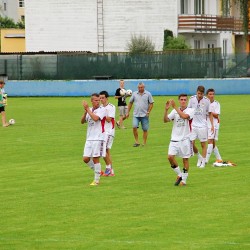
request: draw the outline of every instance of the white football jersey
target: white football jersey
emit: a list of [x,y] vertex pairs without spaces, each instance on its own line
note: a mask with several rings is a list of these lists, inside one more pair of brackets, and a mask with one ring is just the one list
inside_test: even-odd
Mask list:
[[194,108],[195,112],[194,111],[194,116],[192,122],[192,126],[197,127],[207,127],[207,117],[209,112],[210,104],[210,100],[206,97],[204,96],[199,102],[196,95],[190,97],[188,107],[190,108]]
[[[109,103],[105,106],[106,107],[102,106],[105,110],[106,111],[105,122],[105,134],[106,132],[109,136],[110,135],[114,136],[115,134],[115,115],[116,109],[114,105],[110,103]],[[111,117],[111,121],[109,122],[106,121],[106,116]]]
[[[102,107],[100,107],[91,112],[100,117],[98,121],[94,121],[90,116],[89,114],[86,115],[86,119],[85,120],[88,124],[87,131],[87,135],[86,139],[87,141],[94,140],[104,140],[105,138],[105,130],[104,123],[105,125],[106,110]],[[90,109],[93,110],[93,108]]]
[[184,139],[185,138],[189,137],[191,130],[190,120],[193,118],[195,110],[191,108],[187,108],[183,110],[184,113],[189,115],[189,119],[185,119],[181,118],[177,111],[173,109],[168,116],[168,118],[174,122],[172,130],[171,139],[173,141],[180,141]]
[[[220,115],[220,103],[215,100],[213,101],[215,102],[210,103],[210,111],[219,115]],[[213,117],[214,128],[218,129],[219,128],[219,124],[220,122],[219,118],[220,117],[216,118]],[[211,128],[211,123],[209,118],[207,119],[208,127],[209,128]]]

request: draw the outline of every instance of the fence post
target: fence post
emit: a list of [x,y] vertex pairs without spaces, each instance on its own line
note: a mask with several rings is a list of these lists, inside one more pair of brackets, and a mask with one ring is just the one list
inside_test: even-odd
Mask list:
[[23,72],[22,71],[23,64],[22,66],[22,54],[20,55],[19,64],[19,74],[20,72],[19,76],[19,80],[22,80],[23,77],[22,76]]

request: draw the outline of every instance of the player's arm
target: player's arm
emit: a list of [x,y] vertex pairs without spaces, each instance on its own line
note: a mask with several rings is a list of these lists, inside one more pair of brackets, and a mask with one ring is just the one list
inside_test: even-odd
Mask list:
[[184,113],[184,112],[177,107],[174,101],[172,101],[172,105],[173,109],[175,109],[178,114],[179,114],[181,118],[185,119],[189,119],[190,118],[189,114]]
[[126,116],[128,119],[130,111],[133,105],[133,102],[130,102],[128,105],[128,110]]
[[87,112],[85,111],[81,118],[81,124],[84,124],[86,122],[86,118]]
[[115,99],[119,99],[122,98],[122,97],[119,92],[119,90],[117,90],[114,97]]
[[86,121],[87,112],[86,109],[88,106],[87,102],[85,101],[83,101],[82,106],[83,104],[84,112],[84,113],[81,118],[81,124],[84,124]]
[[115,109],[111,110],[106,110],[106,120],[108,123],[112,121],[115,117]]
[[89,107],[87,102],[85,101],[83,101],[83,106],[85,110],[85,112],[89,114],[89,116],[93,119],[91,120],[97,121],[101,118],[100,117],[91,111],[90,107]]
[[150,113],[153,108],[153,103],[150,103],[148,108],[147,115],[148,117]]
[[211,129],[214,134],[214,129],[213,116],[212,112],[209,112],[209,117],[211,124]]
[[219,118],[219,114],[212,112],[211,112],[213,117],[217,119]]
[[210,120],[211,126],[211,130],[214,134],[214,130],[213,115],[212,108],[210,107],[212,107],[210,103],[209,106],[208,111],[208,115]]
[[91,111],[92,110],[88,107],[86,110],[86,111],[92,119],[93,120],[96,122],[97,121],[101,118],[100,117]]
[[163,123],[170,122],[170,119],[168,117],[168,111],[171,106],[171,100],[169,100],[166,102],[164,114],[163,120],[165,122]]

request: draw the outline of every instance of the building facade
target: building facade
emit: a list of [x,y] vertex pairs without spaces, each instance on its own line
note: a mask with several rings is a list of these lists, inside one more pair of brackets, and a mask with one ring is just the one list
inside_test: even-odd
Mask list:
[[176,0],[142,0],[124,0],[120,1],[114,0],[87,0],[83,1],[73,0],[66,0],[62,1],[54,0],[44,0],[42,1],[34,0],[26,2],[26,43],[28,51],[88,51],[95,52],[126,51],[126,46],[132,35],[141,35],[149,37],[155,45],[156,50],[162,50],[164,34],[164,29],[171,29],[177,35],[177,9]]
[[26,52],[25,43],[25,30],[21,29],[2,29],[0,30],[1,42],[1,52],[4,53],[12,53],[16,52],[18,53],[22,52]]
[[127,44],[130,40],[132,35],[141,35],[149,37],[155,45],[156,51],[161,51],[163,46],[164,32],[165,29],[171,30],[175,36],[180,35],[184,36],[188,44],[195,49],[221,47],[224,55],[236,52],[249,52],[249,45],[245,46],[244,35],[242,31],[242,22],[240,18],[239,6],[236,5],[234,0],[132,0],[87,0],[83,1],[73,0],[64,0],[60,1],[56,0],[33,0],[27,2],[25,7],[26,11],[26,51],[80,51],[103,52],[120,52],[127,51]]
[[243,25],[240,10],[240,6],[232,0],[212,0],[208,1],[202,0],[179,0],[178,27],[178,34],[183,35],[188,43],[195,49],[204,48],[211,48],[218,47],[222,48],[222,52],[225,57],[229,54],[236,53],[234,52],[241,53],[249,51],[249,43],[246,44],[242,29]]
[[0,0],[0,15],[4,17],[7,17],[13,19],[15,23],[19,22],[20,21],[25,21],[25,0]]

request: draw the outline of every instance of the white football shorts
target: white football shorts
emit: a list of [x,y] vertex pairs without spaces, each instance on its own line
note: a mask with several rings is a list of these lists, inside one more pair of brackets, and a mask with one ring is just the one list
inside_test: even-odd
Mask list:
[[168,155],[172,155],[181,157],[182,158],[190,158],[193,154],[193,150],[192,143],[189,138],[187,138],[181,141],[176,142],[174,141],[170,141],[168,152]]
[[114,138],[114,136],[110,135],[106,135],[106,140],[105,138],[106,142],[106,147],[107,149],[111,149],[113,144]]
[[213,134],[211,128],[209,128],[208,131],[208,139],[213,139],[217,141],[218,141],[219,129],[214,129],[214,133]]
[[83,156],[88,157],[105,157],[106,155],[106,142],[103,140],[99,140],[101,141],[95,140],[97,141],[86,141],[84,148],[83,155]]
[[190,135],[190,140],[193,141],[197,139],[199,139],[200,142],[204,142],[208,140],[208,128],[192,127],[192,131]]

